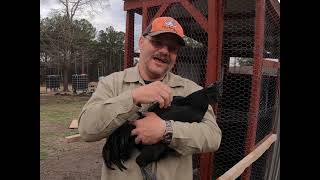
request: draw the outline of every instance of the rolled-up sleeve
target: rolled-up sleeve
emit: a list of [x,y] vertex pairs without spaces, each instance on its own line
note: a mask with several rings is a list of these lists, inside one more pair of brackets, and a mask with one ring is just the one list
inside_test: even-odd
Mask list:
[[221,131],[216,122],[214,113],[210,105],[205,115],[203,120],[199,123],[189,123],[174,121],[172,121],[173,131],[173,135],[172,140],[169,146],[174,149],[179,153],[183,155],[188,155],[196,153],[211,152],[215,151],[219,148],[221,140]]
[[[210,104],[206,113],[203,119],[200,123],[190,123],[184,122],[172,121],[173,132],[172,141],[168,146],[176,150],[179,154],[184,155],[190,155],[195,153],[212,152],[217,151],[220,145],[222,136],[221,130],[216,122],[216,117]],[[200,88],[194,86],[189,87],[194,91]]]
[[110,76],[100,81],[95,92],[83,108],[80,114],[79,119],[79,131],[80,135],[84,141],[97,141],[109,136],[115,129],[122,125],[125,121],[137,119],[139,117],[137,113],[140,108],[134,104],[132,99],[131,90],[125,91],[118,95],[117,96],[112,83],[114,77]]

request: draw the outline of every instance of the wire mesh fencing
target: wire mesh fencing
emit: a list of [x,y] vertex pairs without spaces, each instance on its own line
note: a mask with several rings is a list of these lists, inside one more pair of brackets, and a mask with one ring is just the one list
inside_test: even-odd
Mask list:
[[87,92],[88,86],[88,75],[86,74],[75,74],[73,75],[72,76],[72,88],[74,92],[81,91],[85,92],[86,90]]
[[[259,42],[257,36],[259,28],[256,19],[258,17],[256,0],[242,1],[226,0],[224,9],[223,48],[222,61],[224,69],[223,79],[224,89],[223,96],[218,109],[218,123],[223,133],[220,149],[215,153],[213,175],[213,179],[219,177],[231,168],[253,150],[260,141],[272,132],[275,110],[280,107],[276,103],[278,83],[279,80],[278,75],[279,72],[277,63],[279,59],[279,25],[275,22],[270,23],[273,15],[273,20],[279,19],[269,1],[266,1],[264,28],[263,48],[262,57],[264,58],[259,58]],[[249,174],[243,174],[236,179],[263,179],[265,175],[268,156],[270,150],[267,150],[260,158],[251,165]]]
[[48,88],[51,91],[58,91],[56,90],[60,89],[60,76],[58,75],[47,75],[45,80],[46,86],[46,92]]
[[[194,81],[201,86],[205,85],[206,66],[207,60],[207,40],[208,34],[192,16],[182,5],[181,3],[173,3],[168,5],[166,9],[161,16],[167,16],[174,17],[181,25],[184,29],[185,36],[186,46],[180,49],[178,53],[176,65],[172,71],[176,74]],[[193,155],[193,175],[194,179],[200,179],[200,170],[199,172],[200,165],[199,154],[195,154],[197,155]],[[197,1],[193,1],[193,4],[196,4],[199,8],[204,9],[201,11],[205,17],[208,10],[206,8],[207,4],[206,0],[199,0]],[[151,21],[155,14],[159,11],[160,7],[158,6],[148,8],[148,15],[147,19]],[[147,22],[150,23],[150,21]]]
[[[226,172],[253,150],[258,143],[274,130],[275,118],[275,113],[279,106],[279,90],[280,31],[279,23],[280,19],[277,8],[272,0],[263,1],[257,0],[224,0],[215,5],[222,5],[223,12],[222,16],[222,39],[218,45],[222,47],[220,56],[221,60],[217,66],[218,76],[223,82],[223,94],[216,110],[217,122],[222,131],[222,140],[219,150],[214,153],[211,169],[212,179],[216,179]],[[208,61],[213,53],[208,51],[208,31],[205,27],[202,17],[208,21],[208,13],[211,9],[208,5],[208,0],[178,0],[174,1],[141,1],[140,6],[127,10],[126,49],[125,54],[127,68],[136,64],[139,54],[134,47],[134,23],[139,22],[134,14],[139,14],[142,19],[140,26],[144,28],[151,22],[154,17],[163,16],[170,16],[176,19],[182,26],[186,35],[185,39],[187,46],[179,50],[176,64],[172,71],[181,76],[192,80],[201,86],[205,86],[207,78],[212,75],[207,70]],[[267,162],[272,148],[270,148],[255,162],[251,166],[249,170],[237,179],[263,179],[266,175]],[[193,169],[194,179],[200,179],[200,155],[196,153],[193,157]],[[256,23],[259,17],[257,10],[261,1],[264,8],[263,27]],[[263,31],[259,38],[259,30]]]

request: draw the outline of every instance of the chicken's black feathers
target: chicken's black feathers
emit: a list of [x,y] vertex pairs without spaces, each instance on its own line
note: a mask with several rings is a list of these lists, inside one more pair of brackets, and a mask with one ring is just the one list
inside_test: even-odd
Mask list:
[[[105,163],[107,167],[114,170],[112,164],[116,165],[120,170],[127,169],[122,163],[129,159],[134,148],[140,149],[140,153],[136,159],[137,164],[141,167],[143,167],[152,162],[158,160],[167,156],[171,152],[175,151],[166,145],[160,142],[156,144],[150,145],[135,144],[135,136],[131,136],[131,132],[135,127],[127,122],[126,122],[113,132],[108,138],[105,145],[104,145],[102,154]],[[215,105],[219,100],[222,93],[222,82],[216,82],[203,89],[194,92],[186,97],[174,96],[170,106],[167,108],[160,108],[158,103],[151,105],[148,109],[149,112],[153,112],[164,120],[171,120],[185,122],[201,122],[208,108],[208,104]],[[143,118],[142,114],[139,115]]]

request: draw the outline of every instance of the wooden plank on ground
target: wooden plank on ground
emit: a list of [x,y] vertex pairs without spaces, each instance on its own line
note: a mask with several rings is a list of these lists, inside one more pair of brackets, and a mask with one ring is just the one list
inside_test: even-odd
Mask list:
[[68,143],[77,142],[81,140],[81,138],[80,134],[77,134],[73,135],[65,137],[65,138],[67,142]]
[[277,135],[275,134],[273,134],[258,146],[250,153],[235,165],[221,176],[216,180],[233,180],[240,176],[247,167],[248,167],[262,155],[272,144],[272,143],[276,141],[277,137]]
[[77,129],[78,127],[78,119],[74,119],[74,121],[73,119],[69,127],[71,129]]

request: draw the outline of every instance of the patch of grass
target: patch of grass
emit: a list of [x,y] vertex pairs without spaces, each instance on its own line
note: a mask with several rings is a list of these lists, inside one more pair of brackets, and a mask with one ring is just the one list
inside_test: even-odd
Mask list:
[[63,137],[79,133],[77,129],[69,129],[69,125],[73,119],[77,119],[82,108],[88,99],[73,98],[67,97],[52,97],[47,103],[41,104],[40,109],[40,160],[45,160],[52,152],[57,150],[54,147],[55,145],[51,143],[57,139]]
[[44,150],[40,148],[40,160],[45,160],[47,158],[47,154]]
[[45,160],[48,156],[47,152],[46,151],[46,147],[45,149],[44,145],[40,145],[40,161],[43,160]]
[[66,126],[70,125],[72,119],[77,119],[80,113],[81,109],[87,101],[81,101],[79,102],[75,102],[57,103],[53,103],[41,105],[40,110],[40,118],[42,121],[46,121],[52,123],[57,123]]
[[79,133],[77,129],[70,129],[70,130],[65,132],[64,135],[64,137],[74,135]]
[[40,137],[40,161],[43,160],[45,160],[48,156],[46,145],[46,142],[42,139],[41,138],[42,136],[43,138],[42,134]]

